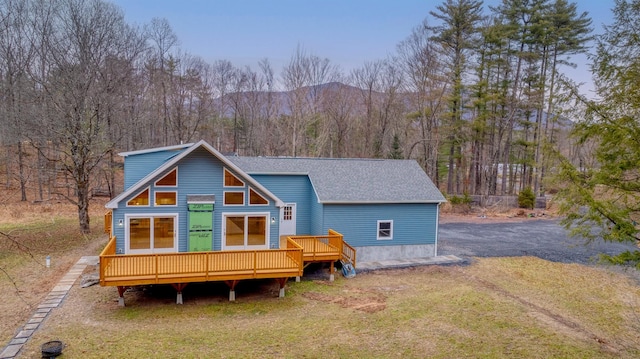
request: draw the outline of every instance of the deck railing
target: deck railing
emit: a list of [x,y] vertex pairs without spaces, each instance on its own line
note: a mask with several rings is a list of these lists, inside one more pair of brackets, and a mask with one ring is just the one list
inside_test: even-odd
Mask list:
[[343,240],[343,235],[340,233],[329,228],[328,234],[334,236],[339,236],[342,243],[341,258],[344,262],[351,263],[355,268],[356,264],[356,249]]
[[150,284],[164,284],[266,278],[285,278],[303,275],[304,262],[323,261],[334,261],[346,258],[355,266],[355,249],[347,244],[340,233],[330,230],[328,235],[318,236],[288,236],[285,248],[281,249],[194,252],[116,255],[116,237],[112,236],[100,255],[100,284],[104,286],[126,286]]
[[105,213],[104,218],[104,233],[112,235],[112,211],[109,211]]
[[287,238],[292,240],[300,245],[303,249],[304,260],[308,262],[330,260],[338,260],[342,249],[343,243],[342,236],[338,234],[339,235],[308,236],[291,236]]
[[237,251],[192,252],[158,254],[120,255],[115,255],[115,237],[113,237],[100,255],[100,284],[104,286],[124,286],[150,284],[163,284],[214,281],[302,276],[303,266],[302,248],[295,243],[288,243],[286,249],[270,250]]

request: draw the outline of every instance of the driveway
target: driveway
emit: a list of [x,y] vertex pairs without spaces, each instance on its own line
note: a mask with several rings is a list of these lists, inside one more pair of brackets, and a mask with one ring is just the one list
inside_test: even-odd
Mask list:
[[540,220],[532,219],[519,222],[456,223],[439,223],[438,255],[455,255],[461,257],[471,257],[535,256],[547,260],[556,262],[588,264],[596,262],[600,253],[614,255],[629,250],[638,250],[633,244],[609,243],[599,240],[589,243],[583,238],[569,237],[567,230],[560,226],[558,220]]

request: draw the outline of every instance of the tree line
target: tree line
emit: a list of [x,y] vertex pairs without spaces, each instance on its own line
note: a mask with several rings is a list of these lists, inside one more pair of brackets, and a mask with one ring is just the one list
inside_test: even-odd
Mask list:
[[298,46],[282,69],[277,71],[266,57],[253,67],[240,67],[224,59],[209,62],[183,50],[167,19],[155,19],[140,28],[127,23],[120,8],[104,0],[0,0],[0,137],[3,153],[0,159],[6,173],[6,187],[20,187],[22,200],[44,200],[53,196],[64,196],[77,205],[82,231],[89,231],[88,205],[94,188],[105,189],[112,196],[118,193],[115,174],[120,165],[116,152],[206,140],[224,153],[255,156],[414,158],[446,194],[507,195],[529,188],[543,195],[547,176],[555,165],[545,148],[554,147],[574,162],[587,161],[583,146],[567,140],[569,98],[574,88],[563,73],[573,55],[584,53],[591,37],[591,19],[574,4],[565,0],[505,0],[493,8],[478,0],[445,0],[408,34],[387,59],[375,59],[347,72],[327,59]]

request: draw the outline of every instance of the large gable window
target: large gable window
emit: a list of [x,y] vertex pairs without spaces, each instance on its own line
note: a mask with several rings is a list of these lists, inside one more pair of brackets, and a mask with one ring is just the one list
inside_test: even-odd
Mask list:
[[377,240],[389,240],[393,239],[393,221],[391,220],[378,220],[377,223]]
[[149,188],[146,188],[146,189],[127,202],[127,206],[149,206]]
[[244,187],[244,182],[238,178],[233,174],[225,168],[224,171],[224,187]]
[[170,172],[162,178],[158,180],[155,184],[156,186],[169,187],[176,187],[177,185],[177,167]]
[[266,199],[258,193],[251,188],[249,190],[249,204],[252,205],[268,205],[269,203],[267,199]]

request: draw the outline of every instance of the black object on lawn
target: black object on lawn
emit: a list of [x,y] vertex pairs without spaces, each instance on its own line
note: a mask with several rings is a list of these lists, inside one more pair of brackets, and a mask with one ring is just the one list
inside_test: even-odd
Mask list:
[[45,343],[41,345],[42,358],[55,358],[60,355],[62,354],[62,349],[63,351],[64,346],[63,342],[59,340],[54,340]]

